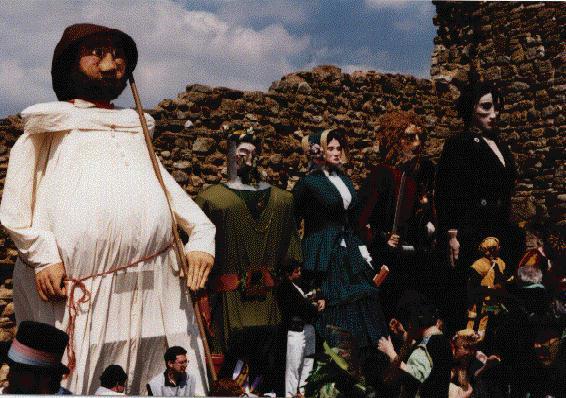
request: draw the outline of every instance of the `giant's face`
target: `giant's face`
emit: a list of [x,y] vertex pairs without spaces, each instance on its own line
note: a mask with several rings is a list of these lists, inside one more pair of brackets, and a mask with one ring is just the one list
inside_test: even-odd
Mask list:
[[328,143],[324,152],[324,158],[327,165],[332,166],[340,166],[342,162],[341,160],[342,154],[342,148],[340,142],[334,138]]
[[497,116],[497,112],[493,98],[492,93],[487,93],[481,97],[474,107],[473,120],[473,124],[477,127],[484,131],[491,131],[495,126]]
[[127,78],[126,73],[127,64],[125,52],[119,43],[115,42],[111,36],[102,34],[91,36],[81,43],[79,47],[76,61],[71,73],[71,77],[75,93],[79,98],[103,101],[109,101],[118,97],[125,87]]
[[236,151],[236,159],[238,174],[241,176],[247,173],[252,169],[255,168],[256,152],[256,147],[252,143],[246,142],[242,142],[237,146]]
[[422,141],[421,140],[422,129],[411,123],[404,131],[401,137],[400,142],[400,147],[402,152],[405,157],[410,156],[417,155],[420,150]]

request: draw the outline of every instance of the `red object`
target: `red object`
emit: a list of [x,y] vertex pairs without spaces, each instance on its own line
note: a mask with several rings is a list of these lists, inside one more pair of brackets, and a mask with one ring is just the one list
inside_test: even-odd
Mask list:
[[207,292],[203,294],[198,296],[197,301],[198,306],[203,319],[203,322],[206,329],[210,336],[215,336],[214,330],[211,325],[212,323],[211,309],[209,297]]
[[213,353],[211,354],[212,360],[216,374],[219,374],[224,362],[224,354],[222,353]]
[[[370,222],[370,218],[378,202],[385,199],[380,197],[380,193],[378,184],[384,173],[390,175],[392,179],[392,193],[393,203],[395,203],[399,193],[402,174],[402,171],[386,165],[380,165],[373,169],[366,181],[367,185],[367,190],[370,194],[363,206],[358,219],[358,229],[364,242],[368,245],[372,244],[374,232],[367,226]],[[413,213],[417,190],[417,185],[413,177],[407,174],[405,185],[403,198],[401,198],[401,205],[399,211],[399,225],[404,225]],[[383,217],[394,217],[394,214],[388,215],[387,214]],[[391,228],[392,226],[384,227]],[[393,207],[392,211],[395,211]]]
[[389,269],[386,265],[382,265],[379,273],[376,274],[373,279],[374,284],[378,287],[382,284],[387,277],[389,273]]
[[[233,291],[238,289],[242,282],[240,275],[236,274],[223,274],[213,280],[210,285],[211,289],[216,293]],[[271,274],[267,268],[259,268],[261,269],[251,270],[247,271],[245,283],[249,285],[251,276],[256,273],[261,273],[262,275],[263,286],[269,288],[275,287],[275,282]]]
[[[406,223],[413,213],[413,209],[416,197],[417,186],[415,180],[411,176],[407,175],[405,182],[404,192],[400,202],[401,204],[399,211],[399,225],[404,225]],[[395,200],[398,197],[400,189],[402,175],[402,171],[397,169],[392,169],[394,180],[394,195]]]

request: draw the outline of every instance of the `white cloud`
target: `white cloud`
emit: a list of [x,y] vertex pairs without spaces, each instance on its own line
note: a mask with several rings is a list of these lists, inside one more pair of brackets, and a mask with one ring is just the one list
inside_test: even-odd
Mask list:
[[[408,37],[421,44],[422,28],[429,25],[435,8],[430,2],[385,1],[365,0],[365,15],[378,23],[353,33],[336,23],[337,34],[331,41],[324,36],[333,25],[330,18],[335,18],[336,12],[349,13],[356,6],[344,1],[334,8],[323,2],[302,2],[298,0],[250,0],[240,1],[218,0],[99,0],[95,1],[61,0],[0,0],[0,117],[18,112],[27,105],[56,99],[51,87],[50,67],[53,51],[65,27],[77,22],[92,22],[121,29],[131,35],[137,42],[140,58],[135,75],[143,102],[146,107],[155,106],[161,99],[174,97],[188,84],[197,83],[248,90],[266,90],[272,82],[291,72],[329,63],[337,64],[345,70],[395,70],[410,73],[409,58],[394,49],[368,42],[373,34],[379,41],[381,26],[394,30],[399,39],[398,49],[407,44]],[[127,89],[116,102],[123,106],[132,106],[131,96]],[[361,41],[345,40],[359,33]],[[320,31],[307,28],[320,25]]]
[[[193,83],[228,86],[233,88],[266,90],[271,82],[294,70],[290,59],[309,48],[309,38],[293,36],[281,23],[274,23],[256,30],[206,11],[188,10],[182,5],[171,0],[152,1],[146,0],[127,2],[81,2],[52,0],[48,1],[0,2],[0,34],[3,38],[0,44],[2,59],[0,63],[0,110],[15,113],[27,104],[56,99],[51,90],[50,66],[53,50],[65,27],[73,23],[91,22],[122,29],[136,40],[140,56],[135,75],[144,105],[148,107],[156,105],[161,99],[173,97],[188,84]],[[133,102],[126,90],[118,100],[118,104],[130,106]]]
[[282,0],[272,1],[268,3],[263,0],[248,0],[244,1],[234,1],[222,2],[218,12],[224,19],[244,26],[250,22],[264,20],[271,20],[286,24],[302,24],[308,22],[308,12],[305,4],[297,0]]

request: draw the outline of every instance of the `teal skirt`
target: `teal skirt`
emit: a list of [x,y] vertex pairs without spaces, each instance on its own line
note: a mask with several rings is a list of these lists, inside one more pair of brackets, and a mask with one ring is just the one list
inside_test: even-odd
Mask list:
[[[379,290],[373,283],[372,279],[375,272],[362,257],[358,247],[362,243],[353,235],[346,233],[340,236],[332,250],[328,266],[321,285],[321,292],[326,301],[326,307],[319,315],[315,327],[318,333],[332,346],[337,346],[335,339],[336,335],[329,326],[335,326],[350,333],[359,347],[375,345],[380,338],[389,334],[378,296]],[[341,239],[345,239],[346,247],[340,245]]]

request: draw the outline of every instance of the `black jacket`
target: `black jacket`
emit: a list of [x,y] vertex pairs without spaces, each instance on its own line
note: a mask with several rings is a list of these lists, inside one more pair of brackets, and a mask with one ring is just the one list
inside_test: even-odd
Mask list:
[[439,224],[439,231],[445,231],[451,228],[460,230],[480,228],[490,224],[509,223],[511,208],[511,197],[513,193],[517,175],[516,166],[509,148],[494,139],[505,161],[505,167],[481,136],[470,130],[456,135],[446,141],[438,166],[436,182],[435,202]]
[[317,314],[317,310],[310,300],[302,295],[293,285],[289,280],[285,279],[280,284],[277,289],[277,298],[282,313],[284,325],[288,329],[293,327],[293,324],[302,323],[312,323],[315,321]]

